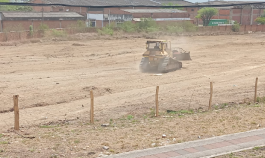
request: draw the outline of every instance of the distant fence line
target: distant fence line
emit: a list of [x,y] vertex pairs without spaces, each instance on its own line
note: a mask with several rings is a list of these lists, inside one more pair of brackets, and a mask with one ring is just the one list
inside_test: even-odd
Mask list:
[[[19,40],[23,40],[35,38],[42,38],[44,35],[42,31],[34,31],[33,35],[32,33],[31,35],[30,31],[23,31],[15,32],[17,31],[14,31],[10,32],[0,32],[0,42],[14,41]],[[197,31],[195,32],[232,32],[232,26],[226,25],[228,26],[211,26],[197,27]],[[265,30],[265,25],[241,25],[239,29],[239,32],[246,32],[250,31],[255,32],[264,32]],[[55,30],[63,30],[68,34],[72,34],[84,32],[97,32],[97,28],[88,28],[80,29],[83,31],[79,31],[81,30],[77,28],[66,28],[64,29],[52,29]]]

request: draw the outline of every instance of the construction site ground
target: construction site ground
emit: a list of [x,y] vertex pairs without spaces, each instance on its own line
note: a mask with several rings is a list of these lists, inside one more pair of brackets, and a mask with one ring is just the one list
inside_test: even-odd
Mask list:
[[[107,39],[103,37],[97,40],[72,40],[68,41],[52,40],[45,40],[28,43],[18,43],[0,47],[0,63],[1,67],[0,90],[0,133],[0,157],[7,157],[19,155],[23,157],[45,157],[49,156],[56,157],[96,157],[101,154],[112,154],[205,138],[221,135],[251,130],[265,126],[264,108],[263,104],[247,104],[254,99],[254,88],[256,77],[259,77],[258,88],[258,96],[265,96],[264,50],[265,46],[265,34],[258,33],[245,35],[195,36],[186,37],[176,36],[158,37],[172,41],[172,47],[180,47],[191,52],[192,61],[183,61],[183,69],[164,74],[148,73],[141,73],[138,68],[142,53],[145,51],[145,43],[147,39],[143,38]],[[14,115],[12,111],[13,103],[12,97],[19,94],[20,121],[21,131],[17,133],[12,132],[14,121]],[[95,97],[95,125],[89,125],[90,90],[93,90]],[[155,104],[155,86],[160,86],[159,96],[160,118],[153,117]],[[214,89],[213,98],[214,111],[208,112],[210,82],[213,82]],[[109,123],[109,127],[101,127],[105,123]],[[103,149],[103,146],[109,146],[108,150]],[[176,111],[169,114],[166,110]],[[166,138],[161,139],[164,133]]]

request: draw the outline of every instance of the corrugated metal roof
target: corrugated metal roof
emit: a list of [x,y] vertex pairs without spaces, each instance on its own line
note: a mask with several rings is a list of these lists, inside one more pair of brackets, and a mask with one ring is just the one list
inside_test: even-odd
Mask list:
[[[42,12],[1,12],[5,18],[38,18],[42,17]],[[82,18],[85,17],[75,12],[44,12],[43,15],[43,17],[48,18]]]
[[121,9],[124,11],[131,13],[185,13],[188,11],[184,11],[176,9]]
[[161,4],[162,3],[155,1],[157,0],[43,0],[44,3],[49,4],[60,4],[73,5],[86,6],[90,5],[91,6],[104,6],[109,5],[107,6],[125,5],[145,5],[156,6],[160,6]]
[[[157,21],[177,21],[188,20],[192,20],[189,18],[155,18],[152,20]],[[139,21],[137,22],[141,21],[141,18],[133,18],[133,21]]]
[[261,1],[208,1],[210,2],[206,2],[198,3],[198,5],[215,5],[230,4],[235,4],[248,3],[263,2]]
[[172,4],[183,5],[181,6],[195,5],[193,3],[183,0],[156,0],[156,1],[161,3],[162,4],[170,4],[168,3]]

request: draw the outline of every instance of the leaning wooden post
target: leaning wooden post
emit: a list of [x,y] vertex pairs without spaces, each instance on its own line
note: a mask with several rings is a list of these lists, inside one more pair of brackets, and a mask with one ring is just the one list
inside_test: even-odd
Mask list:
[[155,99],[156,103],[156,117],[160,116],[159,115],[159,105],[158,98],[159,86],[157,86],[156,89],[156,95]]
[[90,110],[90,123],[93,124],[94,124],[94,97],[92,89],[90,92],[91,103]]
[[208,110],[211,110],[212,106],[212,102],[213,88],[213,84],[214,83],[210,82],[210,97]]
[[14,124],[14,128],[15,130],[19,130],[19,113],[18,102],[18,98],[19,96],[18,95],[14,95],[13,97],[14,105],[14,119],[15,117]]
[[255,86],[255,90],[254,99],[254,103],[258,102],[257,101],[257,88],[258,80],[258,76],[256,79]]

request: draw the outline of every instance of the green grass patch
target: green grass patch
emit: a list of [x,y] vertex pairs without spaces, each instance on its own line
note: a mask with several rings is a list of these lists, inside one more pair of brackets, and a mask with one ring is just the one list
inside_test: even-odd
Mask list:
[[8,144],[10,143],[6,141],[2,141],[1,143],[0,141],[0,144]]
[[265,97],[257,97],[257,102],[260,103],[265,103]]
[[132,115],[128,115],[127,118],[129,120],[133,119],[134,117]]
[[180,114],[178,115],[187,114],[193,114],[194,112],[192,109],[190,110],[178,110],[180,111],[167,110],[167,113],[173,115]]
[[40,128],[54,128],[58,126],[54,126],[42,125],[44,126],[40,126]]
[[227,106],[229,105],[226,103],[224,103],[220,105],[214,105],[214,109],[216,110],[219,109],[223,109]]
[[253,150],[260,150],[262,148],[260,147],[254,147]]
[[80,140],[75,140],[74,143],[76,144],[80,143]]

